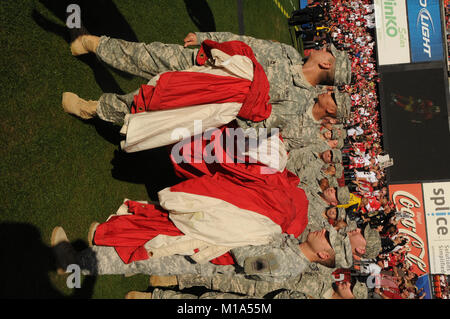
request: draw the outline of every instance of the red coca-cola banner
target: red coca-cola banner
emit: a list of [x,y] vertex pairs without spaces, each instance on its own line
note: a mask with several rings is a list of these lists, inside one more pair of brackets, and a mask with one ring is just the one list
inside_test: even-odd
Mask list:
[[405,218],[401,218],[398,224],[399,234],[404,236],[409,239],[408,245],[410,249],[407,253],[406,258],[406,262],[413,267],[413,272],[419,275],[419,276],[430,272],[428,252],[428,246],[425,219],[424,208],[422,184],[419,183],[415,184],[389,185],[389,192],[391,200],[395,203],[397,211],[401,211],[409,216]]

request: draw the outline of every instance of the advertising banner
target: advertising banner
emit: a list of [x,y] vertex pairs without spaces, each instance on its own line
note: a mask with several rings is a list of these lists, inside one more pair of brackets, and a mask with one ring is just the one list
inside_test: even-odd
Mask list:
[[408,0],[407,2],[411,55],[412,62],[421,62],[438,61],[443,59],[443,48],[440,5],[439,0]]
[[437,182],[435,183],[423,183],[423,194],[426,219],[428,244],[430,260],[430,272],[433,274],[445,274],[450,275],[450,182]]
[[430,272],[428,257],[428,250],[426,229],[423,200],[422,184],[414,184],[389,185],[389,192],[391,199],[395,205],[397,210],[408,214],[409,218],[402,218],[398,224],[399,234],[408,238],[408,245],[410,248],[406,255],[406,262],[412,266],[412,271],[420,276]]
[[384,65],[410,63],[411,61],[410,56],[409,35],[406,4],[405,0],[375,0],[374,3],[377,40],[377,47],[378,61],[379,65]]

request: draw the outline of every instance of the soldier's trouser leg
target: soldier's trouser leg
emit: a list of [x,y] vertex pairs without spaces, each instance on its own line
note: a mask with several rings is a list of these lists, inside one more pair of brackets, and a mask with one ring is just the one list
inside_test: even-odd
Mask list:
[[106,93],[101,96],[98,101],[99,103],[97,107],[97,114],[100,119],[117,124],[118,125],[123,125],[125,115],[131,113],[131,106],[135,95],[138,94],[139,90],[124,95],[120,95],[112,93]]
[[252,298],[247,296],[241,296],[236,294],[216,292],[208,292],[198,296],[170,290],[155,289],[152,293],[152,299],[247,299]]
[[175,44],[166,44],[158,42],[144,43],[130,42],[118,39],[102,36],[97,47],[96,54],[99,59],[113,67],[122,71],[148,79],[150,79],[157,74],[163,72],[171,70],[176,71],[188,69],[194,65],[198,49],[191,49]]
[[231,265],[221,266],[223,265],[215,265],[211,263],[203,264],[199,264],[191,262],[184,256],[179,255],[175,255],[158,258],[151,258],[126,264],[122,261],[113,247],[99,246],[96,246],[86,249],[79,253],[77,260],[83,274],[88,275],[117,274],[135,274],[168,275],[191,274],[200,274],[206,276],[210,276],[217,273],[225,273],[230,275],[235,273],[235,268]]
[[230,276],[230,275],[217,274],[209,277],[197,275],[181,275],[177,276],[178,285],[180,289],[190,288],[197,286],[204,287],[211,290],[245,295],[249,296],[262,297],[267,294],[278,289],[291,288],[289,283],[256,280],[250,279],[238,274]]

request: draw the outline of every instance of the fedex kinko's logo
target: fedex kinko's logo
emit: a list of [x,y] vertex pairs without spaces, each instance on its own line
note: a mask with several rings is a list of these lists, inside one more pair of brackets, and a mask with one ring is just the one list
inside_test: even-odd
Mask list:
[[[421,30],[422,38],[423,52],[431,58],[431,51],[430,40],[431,36],[435,33],[435,29],[434,25],[433,20],[430,13],[427,8],[427,0],[420,0],[419,3],[422,8],[420,10],[417,17],[416,24],[416,28]],[[431,26],[432,32],[431,34],[430,26]]]
[[415,264],[422,272],[426,272],[427,265],[424,261],[425,253],[426,253],[424,241],[417,232],[414,208],[421,208],[421,202],[413,195],[405,191],[395,191],[392,196],[392,200],[396,205],[397,209],[408,214],[410,218],[402,218],[400,223],[404,227],[399,227],[399,233],[406,235],[409,241],[410,249],[406,255],[406,260],[409,265]]

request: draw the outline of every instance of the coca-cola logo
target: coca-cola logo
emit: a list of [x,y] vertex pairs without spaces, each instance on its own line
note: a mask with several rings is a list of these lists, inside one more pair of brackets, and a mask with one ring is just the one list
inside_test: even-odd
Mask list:
[[426,252],[426,246],[424,241],[417,232],[417,226],[416,222],[417,218],[422,216],[416,216],[414,209],[421,208],[422,206],[420,201],[413,195],[405,191],[400,190],[393,193],[392,199],[396,206],[397,210],[407,214],[407,217],[400,220],[400,224],[404,227],[399,227],[399,234],[404,235],[408,240],[409,249],[406,255],[406,261],[409,267],[414,263],[421,272],[426,272],[427,265],[424,260]]

